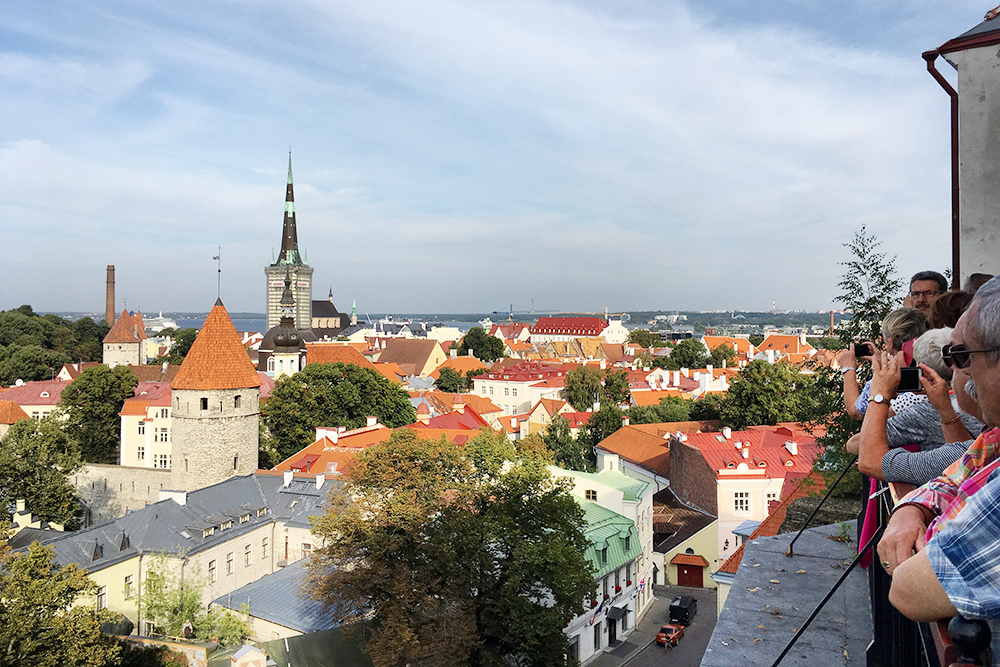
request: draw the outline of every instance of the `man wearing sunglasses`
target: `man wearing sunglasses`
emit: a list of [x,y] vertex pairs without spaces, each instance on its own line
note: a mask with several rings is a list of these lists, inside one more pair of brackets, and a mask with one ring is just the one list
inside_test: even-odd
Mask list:
[[909,290],[904,300],[904,306],[916,308],[929,317],[932,304],[939,296],[948,290],[947,280],[940,273],[933,271],[920,271],[911,278]]
[[[892,516],[878,550],[883,567],[894,577],[889,600],[908,617],[920,621],[932,621],[961,613],[968,618],[984,618],[991,624],[994,656],[1000,657],[1000,562],[996,559],[1000,537],[1000,429],[992,428],[981,435],[961,459],[944,471],[943,475],[904,497]],[[945,359],[970,376],[968,387],[990,428],[1000,424],[1000,278],[994,278],[982,287],[956,327],[964,338],[947,346]]]

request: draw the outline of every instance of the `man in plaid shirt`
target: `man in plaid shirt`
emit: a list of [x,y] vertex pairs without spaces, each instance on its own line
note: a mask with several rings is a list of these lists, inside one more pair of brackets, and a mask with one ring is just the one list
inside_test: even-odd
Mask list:
[[[914,620],[928,621],[946,618],[960,612],[966,617],[988,619],[993,630],[994,654],[1000,660],[1000,528],[1000,428],[993,428],[980,436],[961,459],[945,470],[943,475],[906,496],[893,513],[878,550],[883,567],[894,577],[889,600],[903,613]],[[956,370],[963,369],[971,378],[969,385],[989,426],[1000,424],[1000,276],[984,284],[956,327],[964,338],[962,344],[952,346],[951,358]]]

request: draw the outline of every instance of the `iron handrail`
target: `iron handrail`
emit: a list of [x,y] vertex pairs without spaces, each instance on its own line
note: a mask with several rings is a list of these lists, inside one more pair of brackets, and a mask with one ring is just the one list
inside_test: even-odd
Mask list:
[[858,457],[855,455],[840,474],[834,484],[830,486],[826,494],[807,519],[796,535],[791,541],[785,554],[787,556],[794,556],[793,547],[797,540],[808,526],[819,510],[830,496],[833,491],[842,480],[846,474],[854,465]]

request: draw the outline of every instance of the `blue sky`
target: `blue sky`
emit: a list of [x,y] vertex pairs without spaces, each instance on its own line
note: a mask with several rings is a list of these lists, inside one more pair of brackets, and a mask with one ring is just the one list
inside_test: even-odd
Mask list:
[[[948,98],[928,74],[920,54],[973,27],[991,7],[966,0],[922,2],[788,0],[507,2],[406,1],[50,2],[8,0],[0,14],[0,221],[8,248],[0,265],[0,310],[30,302],[37,310],[103,310],[105,265],[117,265],[118,308],[204,311],[215,301],[217,246],[223,246],[222,297],[230,310],[263,311],[265,266],[280,242],[287,154],[292,147],[300,245],[314,269],[316,299],[331,287],[342,310],[356,297],[361,312],[478,312],[534,305],[540,309],[770,309],[830,309],[848,240],[864,224],[881,239],[903,275],[949,262]],[[953,68],[939,60],[939,68],[954,81]]]

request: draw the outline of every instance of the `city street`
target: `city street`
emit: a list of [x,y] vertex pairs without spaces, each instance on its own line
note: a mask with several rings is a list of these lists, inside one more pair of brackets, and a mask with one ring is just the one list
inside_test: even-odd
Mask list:
[[[618,667],[624,665],[631,667],[649,667],[669,664],[684,667],[698,667],[715,626],[716,616],[716,591],[712,589],[663,586],[655,586],[654,591],[656,598],[648,612],[636,628],[618,648],[604,653],[588,663],[586,667]],[[655,641],[655,636],[661,625],[669,622],[669,604],[674,597],[681,594],[694,596],[698,601],[698,612],[692,624],[686,627],[684,636],[675,648],[660,647]]]

